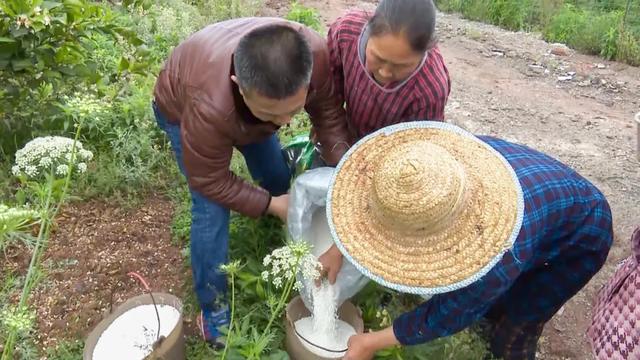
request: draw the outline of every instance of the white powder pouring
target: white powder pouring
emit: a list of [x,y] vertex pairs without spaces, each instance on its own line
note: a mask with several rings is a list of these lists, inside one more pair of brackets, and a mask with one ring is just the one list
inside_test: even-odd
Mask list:
[[[355,329],[347,323],[337,318],[337,309],[333,286],[324,281],[319,288],[312,286],[313,304],[313,313],[311,317],[307,317],[296,321],[294,325],[299,335],[305,339],[299,339],[308,350],[319,356],[327,358],[341,358],[344,354],[343,350],[346,350],[349,337],[356,333]],[[323,348],[340,352],[325,351]],[[304,340],[308,340],[311,344]]]
[[[153,351],[153,345],[158,337],[158,323],[154,304],[136,306],[116,318],[101,335],[93,352],[93,360],[111,360],[115,359],[130,360],[142,360]],[[160,336],[167,337],[176,326],[180,317],[180,312],[175,307],[168,305],[157,305],[160,322]]]

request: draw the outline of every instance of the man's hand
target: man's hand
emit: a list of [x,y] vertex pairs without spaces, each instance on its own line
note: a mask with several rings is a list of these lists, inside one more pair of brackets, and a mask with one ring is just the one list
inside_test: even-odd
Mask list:
[[[318,261],[322,264],[322,277],[326,276],[328,279],[330,284],[333,285],[336,281],[337,275],[341,268],[343,261],[343,256],[342,254],[335,244],[334,244],[323,254],[319,257]],[[319,285],[320,280],[316,280],[316,285]]]
[[286,222],[288,209],[289,195],[285,194],[278,196],[272,198],[268,208],[267,213],[278,217],[284,222]]
[[354,335],[348,339],[348,350],[342,360],[368,360],[372,359],[376,352],[379,350],[399,344],[393,332],[392,326],[380,331]]

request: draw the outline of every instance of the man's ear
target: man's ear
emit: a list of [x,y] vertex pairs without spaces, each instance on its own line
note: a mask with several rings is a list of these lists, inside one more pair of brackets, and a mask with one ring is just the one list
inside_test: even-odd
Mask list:
[[244,97],[245,95],[241,87],[240,86],[239,82],[236,76],[235,75],[231,75],[230,77],[233,82],[238,86],[239,93]]

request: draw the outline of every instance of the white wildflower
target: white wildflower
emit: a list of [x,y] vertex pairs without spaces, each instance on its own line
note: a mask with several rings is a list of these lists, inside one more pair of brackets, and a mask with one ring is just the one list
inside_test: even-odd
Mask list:
[[389,326],[391,324],[391,320],[387,309],[385,307],[382,311],[378,310],[376,314],[376,317],[380,319],[380,321],[379,326],[382,327],[380,328]]
[[321,274],[319,273],[322,269],[322,265],[316,259],[313,255],[308,254],[303,257],[299,267],[303,278],[306,280],[315,280],[319,278]]
[[91,117],[98,118],[106,114],[112,105],[90,93],[77,93],[72,97],[66,97],[66,105],[71,113],[80,118],[86,118]]
[[78,163],[77,168],[78,173],[82,173],[86,172],[87,168],[87,167],[86,163]]
[[85,172],[87,168],[86,162],[93,158],[93,153],[85,149],[80,141],[75,143],[75,152],[76,156],[73,156],[74,147],[74,140],[69,138],[58,136],[48,136],[34,139],[29,142],[21,149],[16,152],[16,162],[12,169],[12,173],[17,176],[24,175],[32,179],[39,178],[54,170],[54,176],[65,176],[69,171],[69,166],[72,165],[72,159],[80,174]]
[[33,177],[37,176],[38,170],[37,172],[37,167],[32,165],[27,165],[26,167],[25,165],[24,171],[29,177]]
[[51,166],[52,163],[51,158],[50,158],[46,156],[40,159],[39,164],[42,168],[45,168]]
[[27,16],[23,14],[24,15],[19,15],[16,20],[17,27],[19,28],[22,26],[26,27],[24,28],[29,28],[31,25],[31,21]]
[[60,176],[64,176],[68,174],[69,167],[65,164],[60,164],[62,165],[58,165],[56,169],[56,175]]
[[79,157],[82,161],[89,161],[93,159],[93,154],[91,151],[84,149],[80,149],[78,153]]
[[[320,275],[320,265],[312,254],[311,255],[309,246],[305,244],[295,243],[274,250],[263,259],[263,265],[268,269],[262,272],[262,277],[266,282],[270,279],[272,284],[278,289],[293,279],[298,272],[302,273],[303,278],[309,280],[316,280]],[[303,286],[299,280],[294,283],[295,288],[299,289]]]

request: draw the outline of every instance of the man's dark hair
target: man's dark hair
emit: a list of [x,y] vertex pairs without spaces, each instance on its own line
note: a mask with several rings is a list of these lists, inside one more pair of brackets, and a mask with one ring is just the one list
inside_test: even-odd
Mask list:
[[412,49],[417,52],[423,52],[435,45],[436,39],[435,35],[436,9],[432,0],[382,0],[377,7],[374,16],[369,20],[370,36],[378,36],[390,34],[403,34],[407,39]]
[[251,31],[241,39],[234,53],[234,62],[235,74],[242,90],[246,92],[254,91],[263,96],[274,99],[282,99],[292,96],[304,86],[309,86],[313,64],[313,57],[310,47],[301,33],[286,25],[276,24],[259,27]]

